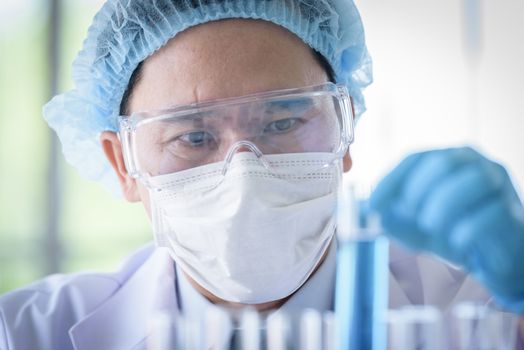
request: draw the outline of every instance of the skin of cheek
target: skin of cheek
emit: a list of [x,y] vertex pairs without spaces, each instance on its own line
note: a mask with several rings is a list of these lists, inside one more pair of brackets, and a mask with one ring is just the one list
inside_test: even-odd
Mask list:
[[152,223],[151,208],[149,193],[148,189],[139,181],[138,180],[136,184],[140,199],[142,203],[149,219]]
[[343,160],[343,169],[344,173],[346,173],[350,171],[352,167],[353,164],[352,160],[349,149],[348,151],[344,157]]

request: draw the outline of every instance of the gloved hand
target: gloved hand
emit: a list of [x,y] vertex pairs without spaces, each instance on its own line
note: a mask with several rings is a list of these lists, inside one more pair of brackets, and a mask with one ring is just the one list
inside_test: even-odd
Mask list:
[[478,280],[488,288],[499,303],[515,312],[524,314],[524,209],[506,171],[502,166],[487,159],[471,148],[459,148],[425,152],[412,155],[403,160],[395,169],[380,182],[370,199],[371,208],[381,214],[383,227],[393,237],[409,247],[434,253],[469,270]]

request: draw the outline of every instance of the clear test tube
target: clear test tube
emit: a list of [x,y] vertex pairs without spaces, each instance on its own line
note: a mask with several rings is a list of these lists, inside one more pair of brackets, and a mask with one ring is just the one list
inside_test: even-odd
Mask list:
[[337,213],[337,234],[338,242],[336,288],[335,304],[337,349],[344,350],[385,350],[387,345],[387,330],[385,322],[388,299],[388,258],[389,252],[387,239],[383,236],[379,218],[373,214],[362,210],[361,201],[357,200],[354,188],[343,185],[339,198]]
[[322,349],[327,350],[336,350],[336,334],[335,330],[336,322],[335,313],[330,311],[323,313],[323,345]]
[[259,314],[254,310],[248,308],[242,312],[240,323],[240,347],[236,347],[239,349],[246,350],[259,350],[261,347],[261,324]]
[[289,346],[290,338],[290,332],[291,328],[290,319],[285,313],[277,311],[273,313],[268,316],[266,321],[267,337],[267,350],[287,350]]
[[442,322],[443,318],[441,311],[432,306],[412,306],[408,306],[398,309],[388,311],[389,350],[438,350],[448,348],[444,344],[444,335]]
[[228,349],[233,327],[231,317],[226,311],[216,307],[211,307],[206,311],[205,322],[205,349],[213,349],[215,350]]
[[467,302],[456,305],[453,309],[453,322],[455,334],[453,335],[454,343],[454,349],[461,350],[507,350],[514,349],[516,343],[517,319],[515,315],[496,310],[485,305],[472,302]]
[[202,323],[202,320],[190,318],[182,317],[177,320],[176,327],[176,348],[191,350],[197,350],[202,349],[202,347],[204,340],[202,336],[205,330]]
[[176,342],[176,337],[173,317],[169,314],[164,312],[159,312],[154,315],[150,318],[148,326],[149,330],[149,335],[146,346],[147,350],[166,350],[170,349],[175,348]]
[[300,320],[300,350],[322,350],[322,330],[323,326],[321,313],[316,310],[312,309],[306,309],[302,314]]

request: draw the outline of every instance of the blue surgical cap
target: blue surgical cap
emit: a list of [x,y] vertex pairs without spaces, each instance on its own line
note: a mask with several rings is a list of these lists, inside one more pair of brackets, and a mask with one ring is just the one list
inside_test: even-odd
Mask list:
[[155,52],[177,34],[190,27],[211,21],[234,18],[246,18],[266,20],[282,26],[292,32],[327,59],[334,71],[336,82],[347,86],[355,104],[355,112],[358,117],[365,111],[362,89],[372,82],[371,62],[365,45],[364,32],[360,16],[352,0],[108,0],[94,18],[82,48],[75,60],[72,69],[74,88],[54,98],[44,106],[44,118],[56,132],[61,141],[66,159],[83,175],[89,179],[101,182],[114,193],[119,193],[117,179],[103,153],[99,138],[102,131],[117,131],[117,118],[119,114],[121,101],[131,76],[137,65]]

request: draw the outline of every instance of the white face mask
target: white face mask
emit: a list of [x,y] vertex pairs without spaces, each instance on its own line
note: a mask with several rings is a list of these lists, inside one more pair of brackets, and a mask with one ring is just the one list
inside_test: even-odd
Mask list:
[[158,245],[168,248],[171,256],[188,275],[204,288],[219,298],[233,302],[255,304],[282,299],[293,293],[308,279],[330,244],[335,229],[334,214],[338,187],[341,177],[340,162],[318,171],[318,164],[324,164],[334,157],[329,153],[307,153],[264,156],[265,160],[278,169],[279,177],[267,170],[252,152],[243,152],[235,155],[224,177],[221,173],[224,163],[216,163],[172,174],[154,177],[149,179],[151,185],[162,190],[150,190],[154,231]]

